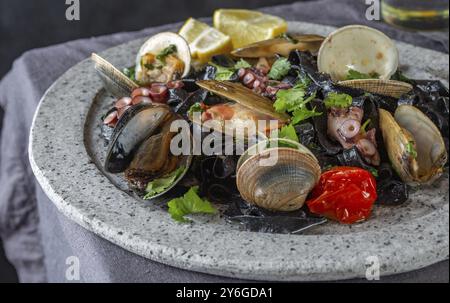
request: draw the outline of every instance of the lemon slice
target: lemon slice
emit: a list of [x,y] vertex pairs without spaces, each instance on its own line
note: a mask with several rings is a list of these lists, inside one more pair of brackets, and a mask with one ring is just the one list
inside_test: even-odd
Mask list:
[[287,22],[281,18],[255,11],[235,9],[220,9],[215,11],[213,19],[215,28],[227,35],[231,37],[234,48],[239,48],[256,42],[273,38],[287,31]]
[[186,22],[180,30],[178,34],[185,38],[189,45],[192,58],[201,63],[206,63],[210,60],[212,56],[220,54],[229,53],[232,49],[231,38],[212,27],[200,21],[190,18]]

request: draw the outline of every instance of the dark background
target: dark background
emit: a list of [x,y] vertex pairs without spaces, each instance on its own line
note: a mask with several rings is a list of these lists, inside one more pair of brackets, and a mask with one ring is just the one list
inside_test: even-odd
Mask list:
[[[190,17],[200,17],[211,16],[216,8],[255,8],[297,2],[290,0],[212,0],[205,1],[193,0],[184,1],[180,0],[117,0],[113,1],[101,0],[80,0],[80,21],[67,21],[65,17],[66,5],[64,0],[0,0],[0,79],[4,76],[11,67],[14,60],[27,50],[34,48],[46,46],[71,40],[113,33],[123,31],[133,31],[153,26],[182,21]],[[17,278],[13,269],[5,259],[0,240],[0,282],[16,282]],[[1,122],[2,111],[0,108],[0,124]]]

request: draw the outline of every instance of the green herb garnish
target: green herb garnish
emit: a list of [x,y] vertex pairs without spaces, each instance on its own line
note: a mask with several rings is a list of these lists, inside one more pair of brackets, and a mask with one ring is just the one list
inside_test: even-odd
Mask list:
[[169,213],[173,219],[179,222],[186,223],[191,221],[184,217],[189,214],[196,214],[200,213],[209,214],[217,214],[217,209],[208,201],[199,197],[198,193],[199,187],[194,185],[183,197],[176,198],[168,202]]
[[348,72],[346,79],[346,80],[350,80],[369,79],[377,79],[381,76],[378,73],[374,72],[368,74],[362,73],[358,71],[351,69]]
[[146,188],[146,193],[147,193],[144,197],[144,199],[149,199],[160,193],[164,191],[168,188],[178,179],[180,175],[184,172],[185,168],[186,167],[182,166],[177,169],[171,173],[161,178],[149,182]]
[[413,158],[417,158],[417,152],[415,148],[415,142],[413,141],[409,141],[407,145],[406,144],[406,149],[407,153],[411,155]]
[[327,108],[334,107],[347,108],[351,106],[352,104],[353,99],[350,95],[342,93],[338,93],[330,92],[326,97],[324,101],[325,105]]
[[370,167],[369,166],[368,171],[376,178],[378,178],[379,174],[378,175],[378,170],[374,168]]
[[224,81],[230,80],[230,79],[233,75],[235,73],[235,69],[233,68],[229,68],[218,65],[211,62],[208,64],[216,68],[215,79],[215,80]]
[[291,67],[291,63],[285,58],[280,58],[274,62],[268,75],[269,78],[275,80],[280,80],[288,74]]
[[402,71],[398,70],[392,75],[391,80],[393,80],[400,81],[412,84],[414,81],[404,75]]
[[125,68],[124,67],[123,72],[125,75],[125,76],[134,81],[136,81],[135,74],[135,66],[133,66],[129,68]]
[[292,124],[295,125],[307,119],[312,117],[321,115],[323,113],[317,112],[316,113],[315,108],[311,110],[307,108],[307,104],[315,98],[315,93],[309,97],[305,99],[305,88],[303,84],[299,84],[290,89],[279,90],[276,96],[276,100],[273,105],[276,111],[280,113],[291,113],[292,117]]
[[366,129],[371,122],[371,119],[370,118],[366,120],[361,127],[360,130],[361,133],[364,134],[366,133]]
[[234,69],[237,70],[243,68],[251,68],[251,66],[246,60],[242,59],[241,59],[234,65]]
[[166,57],[172,54],[177,52],[177,47],[175,46],[177,45],[171,44],[160,52],[155,58],[162,62],[165,62]]
[[278,133],[278,138],[284,139],[288,139],[297,142],[299,142],[299,139],[295,129],[293,125],[291,124],[282,127]]
[[188,116],[190,117],[192,116],[194,112],[201,112],[203,111],[202,104],[198,102],[197,102],[193,104],[190,108],[188,112]]

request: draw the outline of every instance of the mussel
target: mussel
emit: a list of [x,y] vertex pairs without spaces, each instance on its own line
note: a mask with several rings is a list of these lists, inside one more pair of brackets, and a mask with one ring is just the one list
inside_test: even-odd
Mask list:
[[135,75],[136,80],[143,85],[146,85],[154,82],[165,83],[185,77],[189,74],[191,66],[191,55],[189,46],[185,39],[176,33],[164,32],[156,35],[147,40],[142,46],[139,51],[136,58]]
[[[235,130],[243,129],[250,126],[249,123],[253,123],[256,127],[260,126],[257,122],[262,121],[266,121],[264,132],[269,133],[273,127],[278,128],[287,123],[289,119],[289,115],[277,113],[273,108],[272,102],[268,99],[258,94],[238,83],[226,81],[205,80],[197,81],[198,85],[205,90],[228,100],[221,104],[214,105],[209,108],[203,113],[201,122],[211,121],[210,125],[216,130],[222,132],[231,134]],[[274,120],[278,123],[269,123]]]
[[[377,94],[398,98],[402,95],[409,92],[414,88],[408,83],[391,80],[391,76],[397,71],[399,63],[399,58],[398,51],[394,42],[383,33],[377,30],[366,26],[358,25],[351,25],[339,29],[329,35],[323,43],[319,51],[318,58],[318,66],[319,72],[329,74],[333,80],[342,86],[349,87]],[[374,79],[364,79],[348,80],[348,75],[351,70],[364,74],[373,75]]]
[[318,35],[292,35],[288,38],[276,38],[262,41],[251,44],[233,51],[232,55],[236,57],[251,58],[259,58],[264,57],[268,58],[273,57],[277,54],[286,57],[288,57],[291,51],[295,50],[306,51],[316,54],[325,38]]
[[171,152],[171,145],[172,139],[176,133],[171,131],[171,126],[174,121],[182,118],[170,110],[169,106],[158,104],[149,104],[143,103],[134,106],[127,110],[116,125],[107,153],[105,164],[106,171],[113,173],[120,173],[125,172],[125,176],[132,188],[142,192],[150,181],[162,177],[178,168],[183,166],[187,172],[193,156],[173,155]]
[[443,172],[443,168],[447,161],[447,153],[444,141],[439,130],[431,120],[421,111],[415,107],[410,105],[399,105],[393,117],[387,110],[379,109],[380,119],[380,126],[388,155],[394,169],[402,180],[409,185],[429,184],[436,180]]
[[104,85],[104,88],[115,97],[120,98],[130,95],[133,90],[139,87],[138,85],[110,63],[106,60],[97,54],[93,53],[91,57],[95,64],[95,68],[98,74]]
[[318,160],[315,157],[307,148],[296,142],[284,139],[271,139],[268,141],[264,141],[252,147],[242,155],[238,163],[237,174],[236,180],[238,189],[243,199],[249,203],[269,210],[280,211],[291,211],[299,209],[302,207],[308,195],[320,178],[321,170]]

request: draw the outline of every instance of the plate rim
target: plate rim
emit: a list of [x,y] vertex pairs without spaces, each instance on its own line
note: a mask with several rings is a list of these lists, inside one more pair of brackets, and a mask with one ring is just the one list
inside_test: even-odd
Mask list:
[[[382,275],[387,275],[414,270],[448,259],[448,228],[449,215],[448,203],[431,213],[411,221],[407,226],[395,226],[374,231],[366,231],[342,235],[311,235],[303,236],[254,233],[243,231],[229,231],[232,243],[239,242],[240,235],[245,237],[247,246],[257,250],[270,245],[269,253],[281,244],[292,243],[299,246],[310,246],[306,251],[314,251],[315,245],[322,257],[315,256],[295,259],[292,252],[284,258],[276,257],[273,262],[266,255],[264,259],[252,258],[244,255],[243,248],[238,246],[214,256],[209,253],[204,254],[201,249],[186,249],[187,245],[168,245],[176,240],[161,242],[151,241],[143,235],[133,235],[133,230],[125,231],[117,226],[118,222],[111,223],[111,219],[105,220],[105,214],[85,214],[73,200],[74,197],[54,184],[55,173],[47,169],[39,157],[46,153],[45,147],[37,142],[42,138],[37,131],[43,128],[41,117],[43,108],[54,93],[64,82],[81,68],[91,65],[89,59],[85,59],[71,68],[50,86],[40,101],[33,119],[29,140],[29,157],[32,169],[43,190],[61,213],[85,228],[127,250],[154,261],[188,270],[229,277],[253,280],[292,281],[304,281],[337,280],[364,277],[366,270],[366,257],[374,253],[384,262],[385,269]],[[428,241],[418,239],[412,235],[412,226],[423,223],[422,234],[432,230],[443,234],[447,240],[436,244],[430,250]],[[391,241],[389,248],[381,248],[379,240],[365,247],[368,252],[356,256],[348,251],[354,248],[352,245],[366,246],[360,244],[370,236],[380,240],[386,240],[386,234],[400,236]],[[169,221],[165,227],[174,228],[179,232],[205,232],[203,239],[215,240],[214,244],[220,243],[207,227],[199,224],[184,226],[176,225]],[[341,243],[334,245],[349,245],[345,258],[340,259],[329,251],[322,251],[333,248],[324,244],[328,239],[331,245],[331,236]],[[288,24],[307,25],[328,30],[335,29],[333,27],[301,22],[290,22]],[[133,199],[115,187],[107,189],[124,199]],[[405,245],[414,246],[415,254],[397,248]],[[86,118],[90,110],[91,98],[88,108],[81,111],[81,115]],[[114,50],[142,39],[138,39],[113,47]],[[84,143],[84,130],[85,120],[80,123],[83,129],[80,142]],[[423,49],[419,47],[395,41],[399,45]],[[89,158],[84,144],[77,147],[84,150],[86,158]],[[107,178],[98,172],[94,178]],[[441,53],[423,48],[427,52]],[[321,240],[321,246],[316,245],[317,240]],[[342,253],[341,248],[336,251],[338,255]],[[254,238],[254,242],[247,241]],[[110,49],[101,52],[107,53]],[[89,73],[94,71],[90,68]]]

